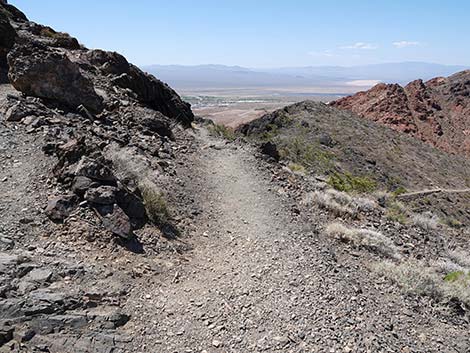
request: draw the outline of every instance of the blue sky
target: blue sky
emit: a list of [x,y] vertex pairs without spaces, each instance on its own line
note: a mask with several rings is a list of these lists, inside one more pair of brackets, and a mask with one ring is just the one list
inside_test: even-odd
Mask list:
[[124,54],[131,61],[139,65],[154,64],[183,64],[188,65],[212,63],[253,67],[304,66],[309,65],[353,65],[405,61],[422,61],[446,64],[470,65],[470,0],[325,0],[321,1],[307,0],[146,0],[84,0],[76,1],[54,0],[9,0],[25,12],[32,20],[72,34],[88,47],[114,50]]

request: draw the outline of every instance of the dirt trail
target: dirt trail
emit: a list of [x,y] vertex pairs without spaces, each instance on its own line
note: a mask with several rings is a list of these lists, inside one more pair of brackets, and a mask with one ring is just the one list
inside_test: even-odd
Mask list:
[[196,199],[203,207],[202,217],[198,222],[197,231],[189,240],[195,250],[168,264],[168,272],[144,284],[132,292],[127,307],[135,313],[126,329],[142,333],[135,338],[136,351],[149,352],[243,352],[272,351],[295,352],[382,352],[399,351],[418,352],[451,351],[445,349],[445,337],[453,337],[454,351],[464,352],[469,343],[460,341],[461,333],[451,326],[433,321],[433,311],[413,313],[413,301],[408,302],[385,282],[370,277],[360,260],[351,260],[335,252],[330,239],[323,238],[316,229],[315,220],[303,221],[292,215],[290,201],[276,189],[276,184],[270,183],[270,173],[262,169],[251,151],[211,139],[205,130],[200,130],[198,137],[202,152],[195,156],[191,177]]

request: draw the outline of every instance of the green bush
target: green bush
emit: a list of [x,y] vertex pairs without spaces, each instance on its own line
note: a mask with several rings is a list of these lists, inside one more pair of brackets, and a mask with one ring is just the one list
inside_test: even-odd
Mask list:
[[327,183],[332,187],[337,190],[345,192],[350,192],[369,193],[373,191],[377,188],[377,182],[368,177],[364,176],[355,176],[348,172],[344,173],[340,173],[335,171],[328,177]]
[[282,143],[279,151],[282,158],[296,164],[298,164],[306,168],[317,168],[324,171],[332,167],[333,154],[322,150],[320,146],[318,145],[307,142],[303,136],[299,136]]

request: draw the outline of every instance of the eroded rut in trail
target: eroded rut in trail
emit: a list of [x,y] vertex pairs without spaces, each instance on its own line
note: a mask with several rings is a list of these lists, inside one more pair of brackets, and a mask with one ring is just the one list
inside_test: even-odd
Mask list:
[[132,292],[127,307],[135,314],[126,329],[141,333],[134,337],[136,348],[143,352],[247,352],[268,351],[303,352],[373,352],[408,351],[435,351],[446,336],[459,338],[459,332],[451,326],[432,321],[432,312],[413,313],[413,302],[404,301],[402,296],[390,290],[390,285],[372,278],[359,259],[350,260],[336,253],[331,241],[321,236],[316,229],[315,220],[303,220],[291,213],[291,202],[270,180],[271,174],[262,168],[249,147],[238,147],[210,138],[204,129],[198,132],[200,150],[193,165],[197,166],[191,177],[196,198],[203,208],[195,233],[189,240],[194,249],[168,265],[168,271],[145,283]]

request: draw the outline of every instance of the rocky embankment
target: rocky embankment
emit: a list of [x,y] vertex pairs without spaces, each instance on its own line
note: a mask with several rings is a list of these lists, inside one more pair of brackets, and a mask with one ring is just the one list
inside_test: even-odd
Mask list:
[[[108,254],[114,253],[123,261],[128,254],[141,253],[160,246],[159,237],[174,237],[183,225],[175,212],[169,213],[172,198],[185,199],[175,189],[175,167],[178,156],[188,149],[188,137],[184,130],[193,120],[191,109],[169,86],[131,64],[120,54],[98,50],[89,50],[69,35],[29,21],[18,9],[2,0],[0,8],[0,141],[2,170],[0,185],[2,218],[0,222],[0,351],[16,351],[87,352],[92,351],[115,352],[119,344],[129,339],[115,333],[115,329],[127,323],[132,314],[121,311],[122,299],[129,290],[129,284],[140,270],[109,262]],[[98,255],[93,249],[101,249]]]
[[470,71],[466,70],[446,78],[442,77],[435,78],[428,81],[416,80],[403,87],[397,84],[379,84],[367,91],[358,93],[331,103],[335,107],[351,111],[363,117],[411,135],[447,152],[470,157]]

